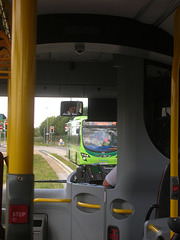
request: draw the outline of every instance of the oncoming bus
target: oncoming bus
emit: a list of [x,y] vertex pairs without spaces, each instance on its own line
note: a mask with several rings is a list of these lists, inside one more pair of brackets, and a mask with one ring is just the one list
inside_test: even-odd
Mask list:
[[103,164],[108,164],[113,165],[117,164],[117,131],[116,122],[92,122],[86,121],[88,117],[84,116],[79,116],[68,122],[67,133],[67,155],[70,160],[75,163],[79,165],[96,163]]

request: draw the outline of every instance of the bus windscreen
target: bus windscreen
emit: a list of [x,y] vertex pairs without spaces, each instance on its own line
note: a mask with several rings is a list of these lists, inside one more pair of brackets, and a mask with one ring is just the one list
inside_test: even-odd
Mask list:
[[83,135],[83,141],[84,147],[92,151],[97,152],[112,152],[117,151],[117,128],[116,128],[112,125],[102,125],[104,126],[90,125],[90,124],[86,126],[86,123],[84,127],[83,125],[83,132],[82,137]]

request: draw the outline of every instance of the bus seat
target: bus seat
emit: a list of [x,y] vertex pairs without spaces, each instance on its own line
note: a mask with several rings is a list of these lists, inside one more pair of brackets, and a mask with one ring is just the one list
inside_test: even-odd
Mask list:
[[[145,221],[149,220],[151,214],[154,209],[155,209],[155,218],[162,218],[169,217],[170,215],[170,162],[166,167],[163,173],[159,187],[159,189],[157,199],[157,203],[152,205],[150,209],[149,209],[145,219]],[[180,215],[180,201],[178,201],[179,208],[179,212],[178,215]],[[179,177],[180,175],[180,168],[179,170]]]
[[[166,167],[163,173],[160,184],[157,199],[157,203],[152,205],[147,214],[145,219],[144,232],[144,236],[143,240],[149,240],[166,239],[167,236],[169,236],[170,230],[168,226],[168,221],[170,214],[170,162]],[[159,231],[155,234],[149,227],[151,224],[159,229]],[[155,218],[151,221],[150,218],[151,214],[154,209],[155,209]],[[179,212],[178,215],[180,215],[180,201],[178,201]],[[179,177],[180,175],[180,168],[179,170]]]
[[[155,218],[160,218],[169,217],[170,215],[170,164],[168,164],[166,168],[162,177],[162,178],[159,189],[157,200],[158,208],[156,210]],[[178,201],[178,205],[179,211],[178,215],[180,215],[180,201]],[[180,177],[180,168],[178,173]]]

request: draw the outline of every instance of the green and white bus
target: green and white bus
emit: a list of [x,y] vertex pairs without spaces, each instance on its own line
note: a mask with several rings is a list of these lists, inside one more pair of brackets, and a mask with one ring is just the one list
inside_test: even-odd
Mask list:
[[102,164],[117,165],[117,129],[116,122],[93,122],[87,121],[87,116],[79,116],[68,122],[67,127],[67,155],[70,160],[75,163],[79,165],[86,164],[90,164],[97,163]]

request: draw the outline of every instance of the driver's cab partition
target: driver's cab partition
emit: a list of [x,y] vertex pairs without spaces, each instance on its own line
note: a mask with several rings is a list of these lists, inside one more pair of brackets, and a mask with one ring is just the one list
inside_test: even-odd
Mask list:
[[[105,195],[106,189],[102,185],[104,179],[107,173],[111,171],[114,166],[105,166],[98,164],[92,165],[83,165],[78,167],[76,171],[70,174],[67,179],[67,186],[63,189],[35,189],[34,212],[34,217],[36,217],[36,221],[34,221],[34,235],[38,240],[55,239],[64,239],[64,235],[68,239],[74,240],[81,239],[91,240],[92,239],[106,239],[107,233],[103,230],[106,223],[105,217],[106,215],[106,208]],[[116,209],[120,208],[118,203],[116,203]],[[54,200],[70,200],[68,201],[56,201]],[[45,230],[47,230],[48,234],[45,234]],[[43,235],[43,239],[39,237]],[[125,213],[129,215],[131,213]]]
[[83,239],[88,239],[86,240],[95,239],[106,239],[106,233],[102,230],[105,223],[105,209],[104,192],[105,190],[102,184],[106,174],[103,166],[99,165],[85,165],[78,167],[76,172],[72,173],[67,180],[67,186],[71,184],[72,196],[72,203],[71,201],[72,209],[72,240]]
[[[72,194],[72,240],[83,239],[89,240],[94,239],[100,239],[104,240],[107,239],[107,234],[109,235],[115,234],[114,239],[119,239],[120,233],[119,226],[119,222],[131,217],[134,213],[134,209],[132,205],[128,202],[124,200],[117,197],[114,197],[110,204],[107,203],[107,191],[115,192],[115,188],[108,189],[102,186],[103,181],[107,173],[111,171],[114,166],[103,166],[98,164],[96,165],[84,165],[79,167],[76,172],[72,173],[69,177],[67,181],[67,185],[71,184]],[[107,224],[107,212],[109,212],[110,216],[108,221],[111,222]],[[112,222],[114,224],[109,224]]]
[[[152,215],[148,210],[148,217],[146,216],[145,220],[146,218],[144,229],[144,236],[143,240],[152,240],[156,239],[160,236],[164,237],[161,239],[170,239],[170,230],[168,225],[168,221],[170,214],[170,168],[170,164],[168,164],[165,169],[161,180],[157,197],[157,203],[152,206],[151,208],[152,212],[151,211]],[[178,201],[178,205],[179,213],[178,215],[180,215],[180,201]],[[153,218],[152,216],[154,212],[155,217]],[[180,168],[179,170],[179,175],[180,173]],[[155,212],[152,211],[154,210]]]

